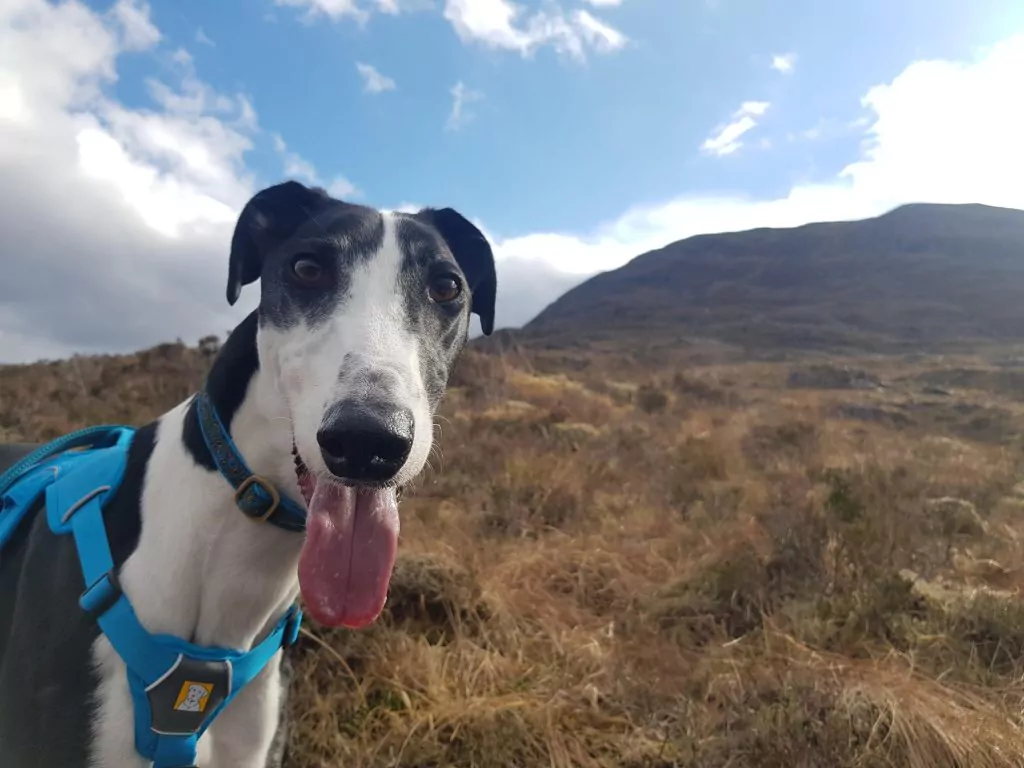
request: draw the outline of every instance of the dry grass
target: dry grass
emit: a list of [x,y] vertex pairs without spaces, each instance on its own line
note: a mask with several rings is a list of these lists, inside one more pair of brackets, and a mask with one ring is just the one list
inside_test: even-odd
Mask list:
[[[886,387],[858,390],[787,389],[788,366],[764,364],[655,369],[583,350],[570,357],[518,351],[503,356],[466,353],[440,418],[442,455],[404,502],[401,553],[384,617],[361,633],[313,628],[297,649],[288,766],[545,766],[961,768],[1024,766],[1024,608],[1018,591],[1024,583],[1024,457],[1019,437],[1024,405],[974,373],[970,389],[934,397],[920,391],[943,366],[978,369],[980,361],[862,361]],[[88,359],[0,371],[0,428],[8,439],[45,438],[92,421],[143,421],[175,403],[201,379],[206,363],[196,352],[172,346],[128,358]],[[872,418],[877,410],[905,414],[906,420]]]

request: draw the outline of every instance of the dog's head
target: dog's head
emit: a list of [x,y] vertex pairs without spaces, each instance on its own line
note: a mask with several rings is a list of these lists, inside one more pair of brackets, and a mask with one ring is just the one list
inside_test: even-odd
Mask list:
[[466,341],[471,313],[478,314],[485,335],[493,330],[496,280],[492,250],[481,232],[454,209],[425,209],[413,214],[387,213],[330,198],[324,191],[291,181],[260,191],[242,210],[232,241],[226,298],[233,305],[244,285],[261,280],[259,352],[262,368],[275,377],[292,423],[298,478],[310,512],[299,577],[309,610],[323,623],[359,626],[374,618],[382,607],[398,534],[395,489],[411,481],[425,466],[433,441],[433,417],[452,369]]

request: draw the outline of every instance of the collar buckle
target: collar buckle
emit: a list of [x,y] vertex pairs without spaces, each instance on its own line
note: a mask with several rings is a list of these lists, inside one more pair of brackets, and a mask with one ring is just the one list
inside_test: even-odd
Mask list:
[[[253,522],[265,523],[281,504],[281,497],[274,484],[261,476],[253,474],[244,480],[237,488],[234,495],[236,504]],[[266,507],[265,511],[257,514],[251,514],[250,510],[254,511],[264,506],[263,501],[268,498],[270,502]]]

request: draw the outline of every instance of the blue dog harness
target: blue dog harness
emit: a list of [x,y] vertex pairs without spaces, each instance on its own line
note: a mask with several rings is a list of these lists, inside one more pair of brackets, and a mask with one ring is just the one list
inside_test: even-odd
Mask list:
[[[295,643],[303,617],[298,606],[292,605],[264,640],[248,651],[194,645],[174,636],[150,634],[142,625],[118,582],[103,519],[103,503],[112,497],[122,481],[135,428],[125,426],[102,426],[79,430],[40,447],[0,475],[0,550],[44,493],[47,524],[55,535],[73,535],[86,587],[79,600],[80,608],[93,618],[126,665],[134,712],[135,747],[139,754],[159,768],[195,768],[198,741],[218,714],[266,665],[279,650]],[[204,391],[197,396],[197,412],[203,436],[222,474],[235,489],[236,504],[248,517],[297,532],[305,527],[305,511],[289,499],[282,497],[270,482],[250,473]]]

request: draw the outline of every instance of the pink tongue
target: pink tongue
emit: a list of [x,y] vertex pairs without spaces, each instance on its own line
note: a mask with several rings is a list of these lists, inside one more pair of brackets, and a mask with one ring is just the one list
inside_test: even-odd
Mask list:
[[317,622],[327,626],[364,627],[375,620],[385,604],[389,582],[396,555],[399,526],[397,502],[394,490],[359,490],[320,480],[310,500],[305,542],[299,560],[298,577],[306,609]]

